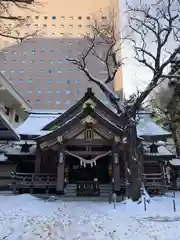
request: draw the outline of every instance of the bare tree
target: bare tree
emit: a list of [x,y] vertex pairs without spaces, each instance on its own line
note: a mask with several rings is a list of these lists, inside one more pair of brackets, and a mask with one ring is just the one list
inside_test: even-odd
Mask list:
[[39,5],[41,4],[32,0],[6,0],[2,1],[0,0],[0,37],[5,38],[13,39],[17,41],[21,42],[26,39],[28,39],[36,35],[40,30],[40,29],[37,30],[31,33],[26,33],[26,34],[22,36],[19,31],[23,26],[23,25],[29,21],[26,17],[22,17],[16,16],[10,12],[12,12],[13,7],[19,8],[23,10],[35,11],[34,7]]
[[[130,170],[129,179],[130,190],[129,188],[130,195],[133,200],[137,200],[139,198],[143,180],[141,172],[141,161],[140,156],[138,153],[138,142],[136,125],[136,115],[140,108],[143,102],[157,85],[165,79],[178,78],[180,77],[168,74],[167,75],[167,70],[171,62],[177,58],[180,51],[180,0],[161,0],[153,4],[142,4],[138,7],[127,4],[128,9],[126,13],[128,13],[128,26],[129,31],[125,38],[121,39],[120,35],[117,32],[115,21],[116,16],[114,14],[110,14],[108,20],[104,23],[98,19],[95,19],[91,26],[92,33],[85,35],[89,42],[89,46],[79,59],[68,59],[68,61],[75,65],[87,76],[88,80],[96,83],[105,94],[116,109],[118,114],[123,114],[126,119],[127,117],[127,124],[124,128],[124,135],[127,137],[130,151],[129,161],[128,166]],[[149,75],[148,83],[145,89],[137,95],[135,95],[123,103],[117,95],[109,88],[107,84],[114,81],[115,76],[122,64],[122,60],[118,58],[118,54],[125,40],[130,40],[133,45],[134,56],[136,61],[152,72]],[[91,54],[105,64],[107,71],[107,77],[104,79],[97,79],[89,70],[87,59]],[[106,56],[102,59],[97,53],[97,43],[106,45]]]

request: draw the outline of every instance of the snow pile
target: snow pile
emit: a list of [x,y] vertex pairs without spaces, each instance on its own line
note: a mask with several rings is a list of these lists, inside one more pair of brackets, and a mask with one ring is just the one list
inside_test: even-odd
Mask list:
[[112,204],[101,202],[87,202],[83,201],[73,202],[65,202],[58,200],[54,202],[50,202],[35,198],[29,195],[11,196],[0,196],[0,239],[17,240],[39,240],[37,239],[52,240],[109,240],[135,240],[180,240],[180,194],[177,194],[176,205],[177,210],[174,214],[172,204],[172,196],[152,198],[151,202],[147,206],[147,210],[145,213],[143,203],[139,204],[129,201],[122,203],[117,203],[115,211]]

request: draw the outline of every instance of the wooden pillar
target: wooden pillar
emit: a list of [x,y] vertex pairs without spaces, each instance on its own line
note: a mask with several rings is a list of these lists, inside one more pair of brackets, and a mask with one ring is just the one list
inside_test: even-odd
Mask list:
[[65,168],[64,159],[65,161],[64,156],[64,152],[61,150],[59,153],[57,167],[57,177],[56,190],[58,194],[63,194],[64,192],[64,166]]
[[41,150],[39,145],[37,145],[36,152],[35,167],[35,173],[40,173],[41,169],[40,170],[41,166]]
[[119,158],[118,153],[113,153],[113,170],[114,186],[114,190],[117,195],[120,195],[120,182],[121,184],[120,177],[120,169]]

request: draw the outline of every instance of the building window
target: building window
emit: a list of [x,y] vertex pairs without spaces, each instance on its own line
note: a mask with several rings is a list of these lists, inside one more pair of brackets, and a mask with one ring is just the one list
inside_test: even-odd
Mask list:
[[40,53],[44,53],[45,51],[43,48],[40,52]]
[[40,69],[40,73],[44,72],[43,71],[43,69]]
[[46,28],[47,26],[47,24],[43,24],[43,27]]
[[55,28],[55,24],[53,24],[52,27]]
[[49,68],[48,73],[52,73],[52,70],[50,69]]
[[48,92],[47,90],[48,94],[52,94],[52,90],[48,90]]
[[41,90],[37,90],[37,94],[41,94],[43,92]]
[[78,16],[78,20],[82,20],[82,17],[80,16]]
[[19,83],[22,84],[23,83],[23,79],[19,79]]
[[61,20],[65,20],[65,17],[63,16],[61,16]]
[[35,55],[36,53],[36,51],[34,50],[32,50],[32,54]]
[[81,28],[83,26],[80,24],[79,23],[78,28]]
[[32,90],[28,90],[28,94],[32,94]]
[[56,16],[52,16],[52,19],[55,20],[56,20]]
[[40,60],[40,63],[43,64],[44,62],[44,60]]
[[52,80],[49,79],[48,82],[48,84],[52,84]]
[[10,108],[6,106],[4,107],[5,109],[5,113],[8,117],[10,113]]
[[70,100],[66,100],[66,104],[69,105],[70,104]]
[[64,24],[61,24],[60,27],[63,28],[64,28]]
[[80,84],[80,80],[76,80],[76,84]]
[[40,104],[40,100],[36,100],[36,104]]
[[53,51],[51,48],[50,53],[54,53],[54,49]]
[[86,16],[88,17],[85,19],[90,20],[90,16]]
[[56,104],[59,105],[60,103],[59,99],[58,101],[57,99]]
[[52,104],[52,102],[53,101],[49,100],[47,102],[48,106],[50,104]]
[[[20,73],[24,73],[24,69],[20,69]],[[14,70],[12,69],[9,70],[11,71],[9,72],[14,73]]]
[[12,55],[16,55],[16,51],[13,50],[12,53]]
[[16,113],[14,118],[15,122],[19,122],[19,117]]
[[66,90],[66,94],[68,94],[68,95],[72,92],[69,90],[70,89]]
[[57,83],[60,84],[61,84],[61,80],[57,80]]
[[49,63],[52,64],[54,62],[51,60],[49,60]]
[[71,24],[68,26],[71,28],[73,28],[73,25]]
[[47,20],[48,18],[48,16],[44,16],[44,19]]
[[73,16],[70,16],[70,20],[73,20]]
[[59,68],[57,72],[60,74],[62,72]]
[[60,90],[56,90],[56,94],[60,94]]
[[81,90],[80,92],[80,89],[77,89],[76,92],[77,95],[80,94]]
[[58,60],[58,63],[61,64],[62,64],[62,60]]
[[32,79],[28,79],[28,83],[31,84],[32,84]]
[[39,19],[39,16],[35,16],[35,19]]
[[70,84],[70,80],[66,80],[66,83],[69,84]]
[[35,62],[35,60],[30,60],[30,62],[31,64]]

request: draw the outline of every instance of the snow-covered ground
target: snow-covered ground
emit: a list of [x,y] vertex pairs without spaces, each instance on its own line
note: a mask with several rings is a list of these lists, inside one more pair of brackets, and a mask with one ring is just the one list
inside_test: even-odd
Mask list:
[[65,202],[58,200],[55,202],[49,202],[24,194],[26,195],[12,196],[0,196],[0,239],[17,240],[33,240],[42,239],[46,240],[51,239],[56,240],[111,240],[109,239],[120,240],[180,240],[180,194],[177,194],[176,203],[177,210],[174,214],[173,210],[172,197],[161,197],[153,198],[150,204],[147,204],[147,210],[145,213],[143,205],[130,202],[125,203],[117,203],[115,211],[113,208],[113,204],[83,201],[71,202]]

